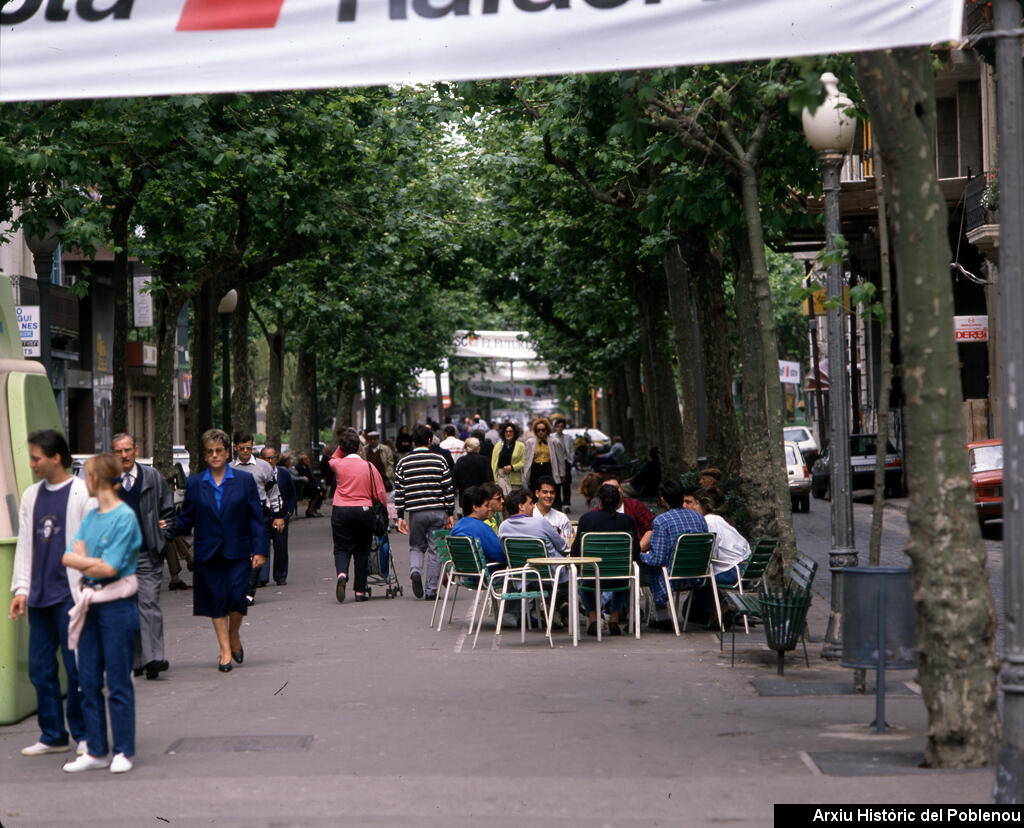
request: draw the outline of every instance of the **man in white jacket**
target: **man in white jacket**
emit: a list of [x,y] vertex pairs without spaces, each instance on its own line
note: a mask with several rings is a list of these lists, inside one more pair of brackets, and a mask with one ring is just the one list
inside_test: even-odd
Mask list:
[[[19,516],[19,527],[11,587],[13,595],[8,616],[15,621],[27,612],[29,624],[29,677],[36,690],[41,736],[37,742],[21,750],[22,755],[30,756],[69,751],[69,732],[77,743],[78,754],[86,752],[85,726],[81,705],[75,656],[68,646],[68,613],[79,593],[81,573],[61,565],[62,556],[76,533],[86,512],[96,506],[83,481],[68,474],[72,459],[67,442],[58,431],[34,431],[29,437],[30,466],[40,482],[29,487],[23,495]],[[67,677],[66,728],[57,661],[59,647]]]

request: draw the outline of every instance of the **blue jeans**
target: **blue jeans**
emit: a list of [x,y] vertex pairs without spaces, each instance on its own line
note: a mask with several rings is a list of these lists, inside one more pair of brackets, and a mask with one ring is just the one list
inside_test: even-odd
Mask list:
[[[139,627],[137,600],[132,597],[105,603],[94,603],[89,608],[78,646],[79,674],[89,755],[103,758],[108,752],[106,709],[109,705],[114,754],[121,753],[130,758],[135,754],[135,706],[132,667],[135,637]],[[108,698],[105,704],[103,693],[105,673]]]
[[[45,608],[28,608],[29,632],[28,670],[30,679],[36,691],[38,708],[37,717],[41,732],[40,740],[45,744],[56,746],[68,744],[69,734],[78,742],[85,738],[86,727],[83,715],[78,674],[74,653],[68,647],[68,613],[74,602],[69,598],[66,602]],[[66,730],[57,659],[59,647],[67,678]]]
[[[602,592],[602,606],[610,612],[617,612],[621,613],[625,608],[627,598],[629,594],[628,590],[622,590],[624,591]],[[580,588],[580,597],[587,613],[596,612],[596,608],[595,593],[593,589],[588,589]]]

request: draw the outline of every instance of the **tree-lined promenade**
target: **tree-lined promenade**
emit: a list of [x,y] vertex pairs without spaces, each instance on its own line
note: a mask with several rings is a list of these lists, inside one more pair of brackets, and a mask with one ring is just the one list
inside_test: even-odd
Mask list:
[[[767,250],[815,220],[792,193],[817,193],[815,162],[792,113],[820,99],[819,72],[832,68],[852,90],[856,73],[889,172],[905,378],[911,536],[923,695],[930,714],[928,761],[936,766],[990,763],[997,745],[994,612],[959,439],[959,382],[954,348],[917,319],[952,315],[949,280],[922,277],[945,272],[950,253],[934,161],[935,101],[925,49],[849,60],[790,61],[430,87],[21,104],[0,109],[1,217],[37,231],[47,216],[58,216],[64,243],[87,252],[111,249],[116,300],[112,428],[126,428],[125,344],[129,340],[127,266],[134,256],[152,268],[159,358],[155,462],[170,470],[175,327],[181,308],[190,305],[193,366],[189,445],[198,461],[198,435],[214,423],[214,340],[217,301],[231,288],[240,294],[232,325],[237,380],[232,389],[230,429],[253,427],[254,395],[267,396],[267,444],[309,445],[334,411],[345,411],[362,382],[370,406],[401,401],[417,370],[440,370],[455,330],[486,326],[532,330],[541,356],[574,376],[569,398],[598,385],[609,395],[607,430],[625,435],[636,454],[657,446],[672,476],[697,467],[699,398],[707,401],[706,459],[739,481],[750,512],[750,534],[780,536],[784,561],[796,550],[780,443],[783,409],[776,370],[779,356],[804,360],[806,346],[785,284],[803,276]],[[266,382],[252,382],[252,335],[266,339],[270,357]],[[914,96],[913,118],[893,103],[901,94]],[[733,380],[740,380],[742,406],[733,406]]]

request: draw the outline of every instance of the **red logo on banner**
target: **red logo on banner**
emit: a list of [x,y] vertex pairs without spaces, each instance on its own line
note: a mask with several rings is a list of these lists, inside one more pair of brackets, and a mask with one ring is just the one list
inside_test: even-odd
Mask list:
[[180,31],[194,31],[265,28],[272,28],[276,25],[284,0],[187,0],[176,29]]

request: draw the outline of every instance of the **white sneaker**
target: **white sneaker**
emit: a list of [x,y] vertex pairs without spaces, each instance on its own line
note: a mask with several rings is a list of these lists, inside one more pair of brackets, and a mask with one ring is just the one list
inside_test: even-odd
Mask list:
[[74,761],[63,764],[63,771],[70,773],[75,773],[83,771],[107,768],[110,764],[110,760],[106,757],[98,758],[92,756],[87,753],[77,757]]
[[122,753],[118,753],[113,758],[110,764],[110,773],[124,773],[133,769],[133,762]]
[[37,742],[20,750],[20,753],[25,756],[35,756],[53,753],[58,753],[70,751],[70,744],[60,745],[50,745],[37,740]]
[[76,755],[80,756],[86,754],[88,751],[87,741],[84,739],[78,743],[76,749]]

